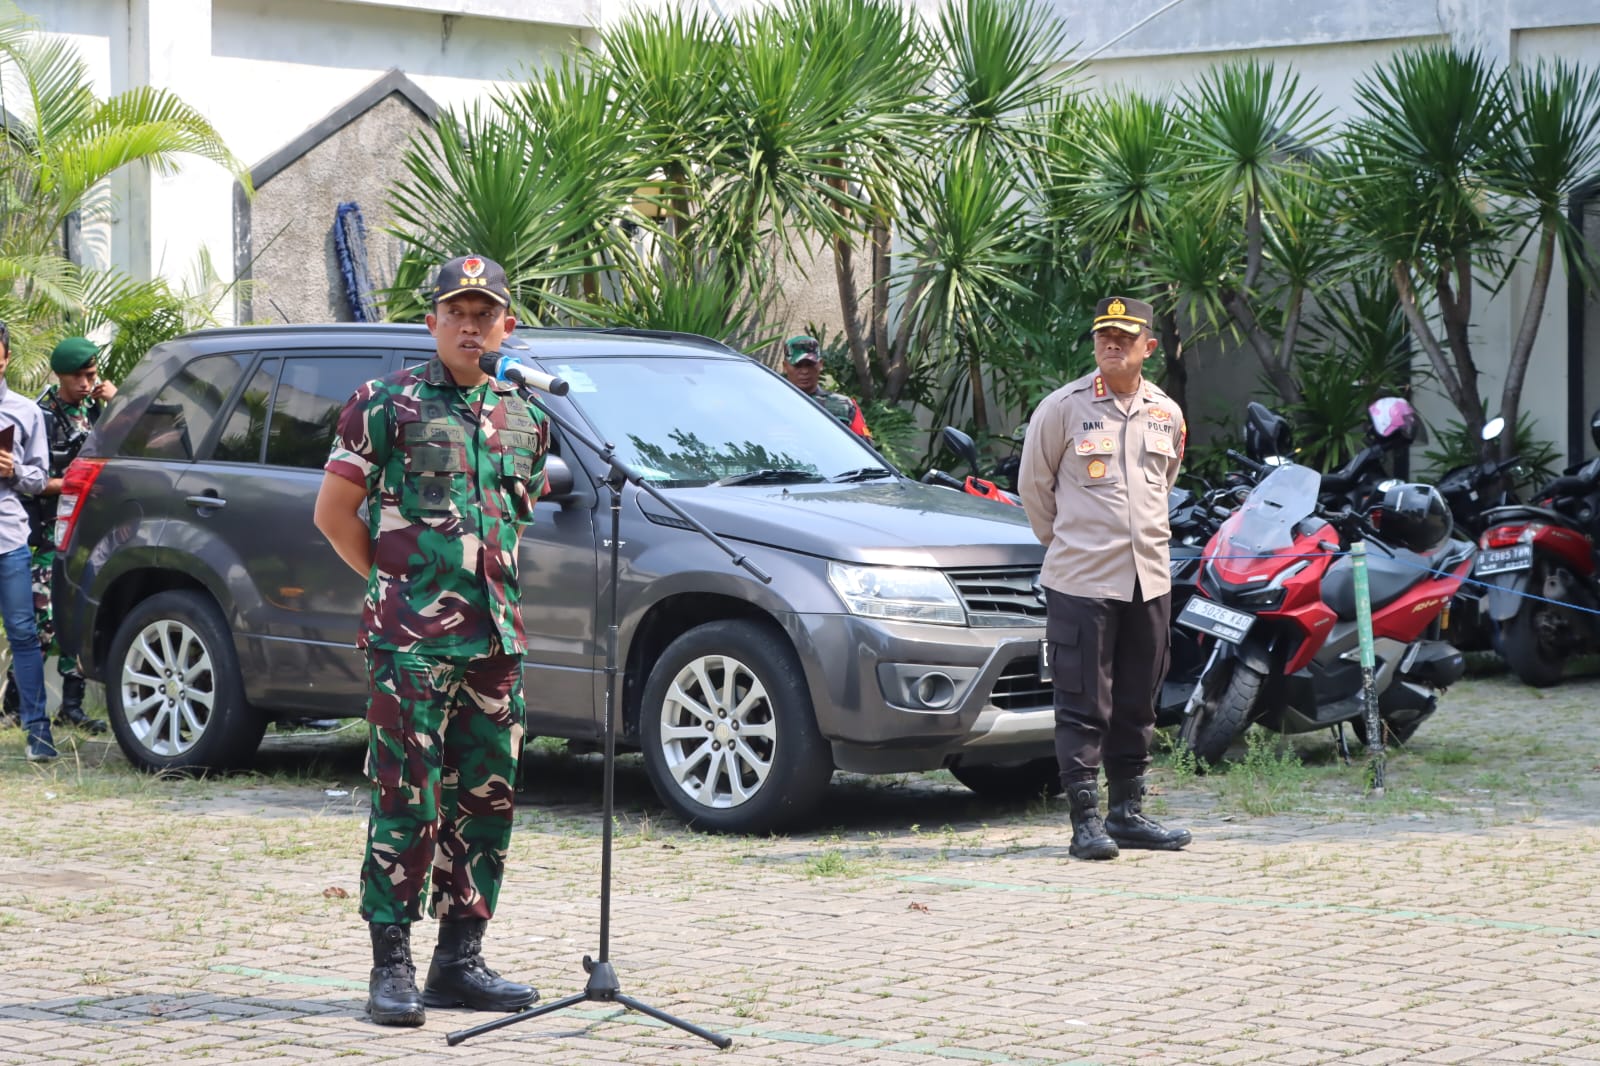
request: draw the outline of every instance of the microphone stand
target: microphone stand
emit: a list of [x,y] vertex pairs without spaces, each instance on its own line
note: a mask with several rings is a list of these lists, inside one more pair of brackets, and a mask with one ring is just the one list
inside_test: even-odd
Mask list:
[[[610,530],[609,551],[609,621],[604,672],[605,676],[601,883],[598,957],[583,956],[582,965],[589,976],[583,992],[446,1035],[447,1045],[454,1046],[472,1037],[586,1002],[616,1003],[704,1039],[723,1050],[732,1045],[733,1039],[678,1018],[623,993],[609,954],[616,726],[616,684],[619,618],[620,524],[622,489],[625,482],[644,492],[726,553],[732,561],[766,584],[772,578],[706,526],[677,505],[615,456],[612,444],[596,442],[533,395],[533,388],[519,383],[519,392],[563,432],[564,436],[578,442],[605,463],[609,471],[603,480],[609,491]],[[564,394],[565,384],[556,379],[551,391]]]

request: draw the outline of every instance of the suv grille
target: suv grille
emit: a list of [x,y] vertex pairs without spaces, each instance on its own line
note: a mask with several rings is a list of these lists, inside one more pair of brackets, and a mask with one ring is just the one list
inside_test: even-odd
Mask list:
[[1038,567],[1016,567],[949,570],[948,575],[955,585],[969,616],[970,624],[975,627],[993,627],[1043,625],[1047,609],[1036,592],[1036,582],[1040,572]]
[[1034,656],[1015,659],[997,679],[990,697],[990,702],[1003,710],[1016,711],[1032,710],[1052,706],[1054,700],[1052,686],[1040,679],[1038,657]]

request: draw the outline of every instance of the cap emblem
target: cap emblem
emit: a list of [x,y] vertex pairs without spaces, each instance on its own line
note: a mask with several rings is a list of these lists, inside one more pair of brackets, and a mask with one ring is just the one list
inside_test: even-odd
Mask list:
[[484,271],[484,260],[478,257],[474,256],[465,259],[462,264],[462,273],[469,278],[478,278]]
[[1113,316],[1120,316],[1126,314],[1126,306],[1122,301],[1114,299],[1107,307],[1106,314]]

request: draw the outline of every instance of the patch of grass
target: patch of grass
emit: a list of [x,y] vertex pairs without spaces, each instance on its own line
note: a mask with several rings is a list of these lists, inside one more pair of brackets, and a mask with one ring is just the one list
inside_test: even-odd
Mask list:
[[830,849],[820,854],[812,856],[805,861],[804,868],[807,876],[812,878],[827,877],[850,878],[861,876],[864,871],[862,864],[847,857],[841,850]]

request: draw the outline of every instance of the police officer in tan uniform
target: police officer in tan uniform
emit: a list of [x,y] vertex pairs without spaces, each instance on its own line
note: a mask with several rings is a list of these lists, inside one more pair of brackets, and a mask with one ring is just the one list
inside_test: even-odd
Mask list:
[[[1069,799],[1073,832],[1070,854],[1083,859],[1113,859],[1121,847],[1178,850],[1191,841],[1189,831],[1164,827],[1144,816],[1141,809],[1155,720],[1155,697],[1166,669],[1171,602],[1167,495],[1175,484],[1187,437],[1182,410],[1160,389],[1142,377],[1142,364],[1157,347],[1150,304],[1126,297],[1109,297],[1098,302],[1092,330],[1097,370],[1058,389],[1043,400],[1030,420],[1021,461],[1019,487],[1031,527],[1047,549],[1041,579],[1047,598],[1047,647],[1054,679],[1055,740],[1062,783]],[[1101,820],[1097,778],[1104,763],[1108,786],[1108,815]]]

